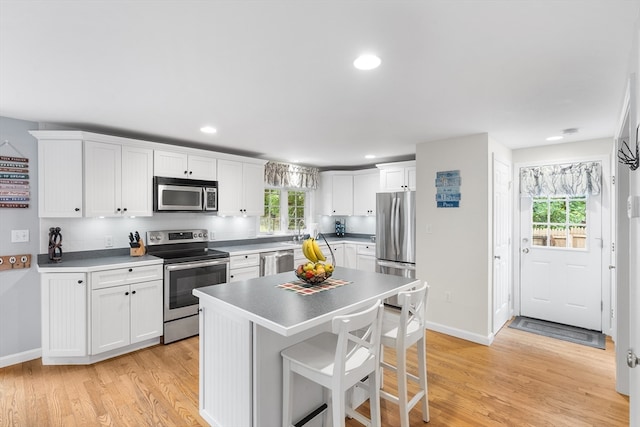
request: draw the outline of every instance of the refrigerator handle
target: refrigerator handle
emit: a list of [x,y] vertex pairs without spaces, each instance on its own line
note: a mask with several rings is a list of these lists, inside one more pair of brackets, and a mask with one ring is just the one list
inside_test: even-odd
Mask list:
[[400,229],[400,224],[401,216],[400,218],[401,210],[401,205],[400,201],[398,197],[394,197],[395,203],[395,214],[394,229],[393,236],[395,247],[395,252],[397,257],[401,253],[400,246],[400,235],[399,237]]
[[394,258],[397,253],[396,240],[395,236],[397,231],[396,230],[396,213],[397,215],[396,208],[397,198],[393,194],[392,199],[390,218],[390,226],[391,236],[389,236],[391,243],[392,249],[394,253]]

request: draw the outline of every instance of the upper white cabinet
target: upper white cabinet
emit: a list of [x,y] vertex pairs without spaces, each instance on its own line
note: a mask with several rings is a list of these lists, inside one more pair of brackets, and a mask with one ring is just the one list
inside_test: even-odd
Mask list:
[[408,161],[406,162],[380,164],[376,165],[380,170],[380,191],[385,192],[403,191],[416,190],[416,170],[415,161]]
[[237,161],[219,159],[218,164],[218,215],[229,216],[262,216],[264,208],[263,206],[264,200],[264,163],[249,163]]
[[320,173],[320,192],[319,213],[322,215],[353,215],[353,176],[352,172],[330,171]]
[[154,150],[154,175],[157,176],[204,180],[215,181],[217,178],[217,158],[213,156],[198,155],[175,151]]
[[380,178],[377,168],[372,170],[367,170],[354,172],[353,179],[353,214],[362,216],[371,215],[375,215],[376,211],[376,194],[379,188]]
[[38,208],[40,217],[66,217],[70,218],[83,216],[83,153],[82,142],[80,138],[72,139],[69,134],[67,139],[57,139],[52,132],[44,131],[30,131],[38,140]]
[[85,141],[85,216],[90,217],[147,216],[152,216],[152,195],[153,151],[148,148],[90,141]]

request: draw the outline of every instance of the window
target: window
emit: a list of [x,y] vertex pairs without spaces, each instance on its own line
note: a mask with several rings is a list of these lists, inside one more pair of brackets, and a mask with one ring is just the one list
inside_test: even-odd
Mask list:
[[548,197],[534,197],[532,208],[532,246],[572,248],[585,248],[587,227],[586,196],[550,196]]
[[295,232],[299,229],[304,228],[304,224],[305,212],[307,204],[307,193],[304,191],[292,191],[277,189],[265,189],[264,196],[264,211],[263,215],[260,219],[260,232],[270,234],[284,232]]

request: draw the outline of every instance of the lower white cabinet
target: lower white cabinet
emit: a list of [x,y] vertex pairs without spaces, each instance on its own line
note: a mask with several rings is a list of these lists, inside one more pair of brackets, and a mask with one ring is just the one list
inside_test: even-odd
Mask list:
[[230,257],[230,282],[235,282],[259,277],[260,272],[259,265],[260,259],[259,254],[234,255]]
[[87,355],[87,282],[85,273],[52,273],[41,275],[42,341],[42,353],[43,363],[48,364],[49,358],[62,357],[81,357]]
[[357,261],[356,268],[360,270],[375,272],[376,263],[375,248],[375,244],[366,244],[364,245],[357,245]]
[[163,307],[162,303],[163,291],[163,283],[160,279],[154,281],[104,288],[93,290],[91,295],[92,323],[91,354],[96,354],[144,341],[151,338],[158,337],[163,334]]
[[344,267],[349,268],[357,268],[357,254],[356,245],[351,243],[344,243]]

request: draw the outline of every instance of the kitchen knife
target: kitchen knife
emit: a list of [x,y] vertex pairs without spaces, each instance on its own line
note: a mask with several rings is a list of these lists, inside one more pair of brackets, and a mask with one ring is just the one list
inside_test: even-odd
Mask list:
[[135,240],[134,239],[133,233],[130,232],[129,235],[129,239],[131,243],[132,241],[132,244]]
[[139,243],[140,241],[140,236],[138,232],[136,230],[135,235],[135,241]]

